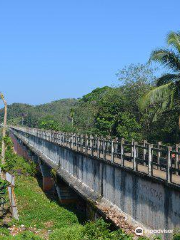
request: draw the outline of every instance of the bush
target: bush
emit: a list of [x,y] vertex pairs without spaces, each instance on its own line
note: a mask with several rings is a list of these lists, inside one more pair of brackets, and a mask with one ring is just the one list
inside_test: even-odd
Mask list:
[[173,238],[173,240],[180,240],[180,233],[176,234],[175,234]]
[[120,240],[131,240],[133,239],[132,236],[128,235],[121,230],[113,231],[112,232],[109,230],[110,224],[106,223],[103,219],[100,219],[95,222],[89,222],[84,226],[83,235],[83,240]]
[[42,240],[42,238],[29,231],[25,231],[25,232],[19,234],[13,239],[16,240]]
[[66,240],[132,240],[132,236],[128,235],[121,230],[114,231],[110,231],[109,228],[110,224],[108,224],[102,219],[100,219],[95,222],[89,222],[84,225],[85,226],[78,225],[74,225],[70,227],[62,228],[59,229],[54,231],[50,236],[50,240],[57,240],[61,239]]
[[4,170],[6,172],[15,173],[26,174],[34,176],[36,172],[36,168],[34,163],[33,162],[29,162],[25,161],[23,157],[16,155],[13,150],[13,145],[10,137],[5,137],[6,152],[5,157],[5,163],[6,164],[2,165],[2,170]]

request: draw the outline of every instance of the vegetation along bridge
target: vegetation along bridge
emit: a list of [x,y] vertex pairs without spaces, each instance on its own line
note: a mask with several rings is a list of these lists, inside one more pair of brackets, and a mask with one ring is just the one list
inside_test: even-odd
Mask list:
[[75,196],[74,192],[80,195],[94,206],[100,212],[104,214],[122,228],[122,219],[125,219],[125,226],[141,226],[152,229],[169,229],[180,228],[180,163],[179,159],[180,155],[180,147],[177,145],[173,147],[164,146],[160,143],[152,145],[145,141],[141,144],[133,141],[129,143],[122,139],[120,141],[84,135],[72,134],[29,128],[10,126],[9,129],[16,149],[16,144],[20,144],[26,151],[31,153],[31,158],[40,167],[43,177],[44,190],[49,190],[52,186],[53,182],[51,176],[52,169],[66,184],[66,191],[62,182],[59,186],[58,190],[61,201],[67,202],[72,200]]

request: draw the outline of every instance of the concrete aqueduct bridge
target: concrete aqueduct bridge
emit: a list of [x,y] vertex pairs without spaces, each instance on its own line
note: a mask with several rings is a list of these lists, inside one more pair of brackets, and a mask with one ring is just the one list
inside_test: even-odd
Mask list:
[[[168,230],[180,228],[180,172],[179,163],[180,149],[177,144],[174,148],[164,146],[159,143],[156,145],[149,144],[145,140],[142,144],[134,142],[128,143],[123,139],[119,140],[113,140],[84,135],[69,134],[60,132],[48,131],[37,129],[11,126],[9,128],[12,138],[17,140],[30,151],[33,156],[34,161],[39,165],[43,174],[43,179],[44,189],[50,189],[52,185],[50,171],[53,168],[61,179],[68,184],[69,187],[84,198],[118,225],[121,226],[121,222],[122,216],[126,218],[127,223],[135,227],[140,226],[149,229],[164,229]],[[60,185],[60,192],[64,187]]]

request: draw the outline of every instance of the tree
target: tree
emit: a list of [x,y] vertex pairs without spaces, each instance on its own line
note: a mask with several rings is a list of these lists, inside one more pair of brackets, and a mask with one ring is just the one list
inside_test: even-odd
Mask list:
[[169,111],[173,111],[178,112],[179,119],[178,121],[179,131],[180,129],[180,74],[180,33],[170,32],[167,37],[167,41],[168,45],[172,47],[174,51],[170,49],[160,49],[153,51],[150,57],[150,61],[155,61],[168,68],[171,70],[171,73],[167,73],[161,76],[157,81],[156,87],[146,94],[142,99],[140,105],[143,110],[148,106],[152,106],[156,108],[155,120],[157,119],[157,115]]
[[118,117],[117,117],[119,113],[120,112],[124,111],[124,101],[123,96],[120,89],[111,89],[99,100],[98,105],[98,110],[95,116],[95,126],[97,130],[97,132],[101,135],[109,135],[111,136],[116,135],[116,130],[118,122]]
[[39,120],[39,125],[38,127],[43,129],[50,130],[58,131],[59,129],[59,123],[54,119],[52,118],[54,117],[49,115]]
[[133,138],[137,140],[141,140],[141,127],[139,123],[137,121],[134,112],[128,112],[127,104],[128,105],[129,104],[125,94],[124,95],[123,87],[119,87],[119,88],[110,89],[100,100],[98,104],[98,111],[96,115],[95,116],[95,123],[96,131],[99,135],[103,135],[114,136],[122,138],[123,137],[127,139],[127,140],[131,140]]
[[145,94],[152,88],[152,86],[156,80],[154,73],[157,69],[153,68],[148,64],[131,64],[128,66],[126,66],[122,69],[116,74],[123,87],[123,92],[127,101],[126,111],[127,111],[132,114],[133,113],[135,114],[138,121],[140,120],[141,116],[141,114],[139,110],[139,99]]

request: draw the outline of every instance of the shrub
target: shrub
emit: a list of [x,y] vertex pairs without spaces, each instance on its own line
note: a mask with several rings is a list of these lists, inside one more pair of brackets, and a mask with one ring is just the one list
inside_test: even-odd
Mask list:
[[173,240],[180,240],[180,233],[176,234],[175,234],[173,238]]
[[2,169],[6,172],[15,173],[26,174],[34,176],[36,172],[36,168],[34,163],[33,162],[29,162],[25,161],[23,157],[16,155],[13,150],[13,145],[10,137],[5,137],[6,150],[5,159],[5,163],[6,164],[2,165]]
[[84,226],[83,235],[83,240],[120,240],[132,240],[132,236],[128,235],[121,230],[113,231],[112,232],[109,230],[110,224],[106,223],[103,219],[100,219],[95,222],[89,222]]

